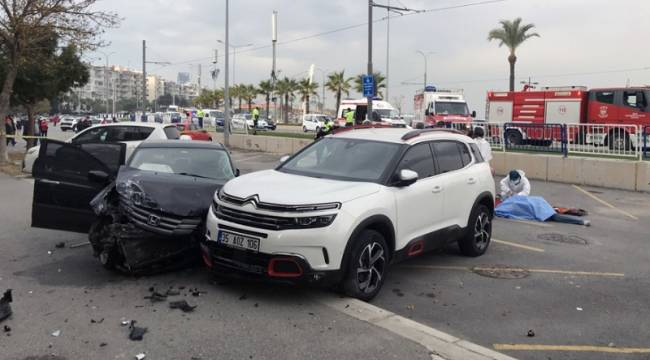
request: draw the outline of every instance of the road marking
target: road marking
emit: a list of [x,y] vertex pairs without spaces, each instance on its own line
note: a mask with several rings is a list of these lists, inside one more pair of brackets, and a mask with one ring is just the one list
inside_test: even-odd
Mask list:
[[328,293],[323,293],[313,296],[313,300],[353,318],[384,329],[392,333],[422,346],[430,352],[432,360],[459,359],[486,360],[516,360],[511,357],[459,338],[370,304],[356,299],[348,298],[341,298]]
[[494,350],[507,351],[562,351],[585,352],[621,353],[628,354],[639,354],[650,353],[650,348],[637,348],[598,346],[576,345],[549,345],[527,344],[493,344]]
[[519,220],[503,218],[496,218],[500,221],[513,222],[517,223],[521,223],[534,226],[547,228],[552,227],[554,227],[554,225],[543,222],[538,222],[526,220]]
[[619,212],[622,214],[627,216],[635,220],[639,220],[639,218],[635,216],[624,210],[620,209],[613,205],[603,200],[591,193],[587,191],[579,186],[575,185],[573,185],[574,188],[588,196],[594,200]]
[[613,277],[624,277],[625,273],[601,272],[577,271],[553,269],[532,269],[512,267],[512,268],[481,266],[472,267],[454,266],[421,265],[400,265],[401,268],[407,268],[427,270],[444,270],[465,271],[472,272],[477,270],[484,271],[495,271],[507,269],[508,271],[521,272],[555,274],[567,275],[590,276]]
[[491,240],[495,243],[509,246],[523,249],[536,252],[545,252],[545,250],[541,248],[534,247],[521,244],[502,240],[492,238]]

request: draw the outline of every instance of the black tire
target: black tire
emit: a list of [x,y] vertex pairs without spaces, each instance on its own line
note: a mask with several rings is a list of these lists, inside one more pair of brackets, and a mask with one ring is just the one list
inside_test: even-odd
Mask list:
[[492,220],[490,211],[485,205],[479,204],[472,210],[468,223],[467,230],[463,237],[458,242],[460,251],[464,256],[475,257],[483,255],[489,246],[491,240]]
[[379,292],[384,282],[389,259],[388,254],[389,254],[387,245],[383,235],[376,231],[372,230],[364,230],[354,239],[352,239],[353,243],[349,250],[345,276],[342,283],[343,290],[345,294],[351,297],[366,301],[373,299]]
[[521,133],[517,130],[508,130],[505,135],[509,144],[516,145],[521,145],[523,142],[523,138]]
[[627,151],[631,150],[631,145],[629,136],[625,131],[622,135],[620,132],[611,132],[607,138],[607,142],[610,150],[622,150]]

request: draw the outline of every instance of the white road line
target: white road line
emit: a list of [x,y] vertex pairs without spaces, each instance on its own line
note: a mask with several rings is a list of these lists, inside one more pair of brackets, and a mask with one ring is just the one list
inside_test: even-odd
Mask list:
[[512,242],[497,239],[491,238],[492,242],[499,244],[513,247],[527,250],[537,252],[545,252],[545,250],[544,249],[530,246]]
[[422,346],[432,353],[432,360],[514,360],[516,359],[459,338],[398,315],[368,303],[349,298],[340,298],[331,294],[323,293],[315,297],[314,300],[349,316],[382,328]]
[[548,228],[553,226],[554,225],[542,222],[538,222],[525,220],[518,220],[502,218],[494,218],[500,221],[512,222],[516,223],[525,224],[534,226]]

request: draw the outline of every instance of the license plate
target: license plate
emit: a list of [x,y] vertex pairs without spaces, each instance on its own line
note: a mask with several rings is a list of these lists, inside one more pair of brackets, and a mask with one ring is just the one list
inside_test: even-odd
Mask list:
[[257,252],[259,251],[259,239],[237,234],[224,231],[219,231],[217,241],[223,245],[235,248]]

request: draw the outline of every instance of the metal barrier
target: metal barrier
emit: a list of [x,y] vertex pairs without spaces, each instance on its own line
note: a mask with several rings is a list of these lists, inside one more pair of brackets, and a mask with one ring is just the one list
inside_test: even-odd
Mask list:
[[641,149],[645,147],[643,144],[644,139],[638,126],[634,125],[610,124],[570,124],[565,126],[567,127],[567,145],[569,154],[591,155],[595,156],[608,157],[634,158],[638,159],[641,153]]
[[498,123],[491,123],[483,121],[474,121],[472,122],[452,122],[451,127],[457,130],[461,131],[466,132],[470,135],[473,135],[468,131],[471,129],[473,133],[476,128],[482,128],[484,135],[484,139],[488,141],[491,146],[493,150],[504,150],[503,143],[503,129],[502,124]]
[[503,137],[506,150],[552,153],[559,153],[567,156],[566,137],[566,126],[562,124],[536,123],[505,123],[503,126]]
[[650,160],[650,156],[648,147],[650,146],[650,126],[647,126],[643,127],[642,135],[643,143],[643,149],[642,156],[643,154],[643,159],[648,160]]

